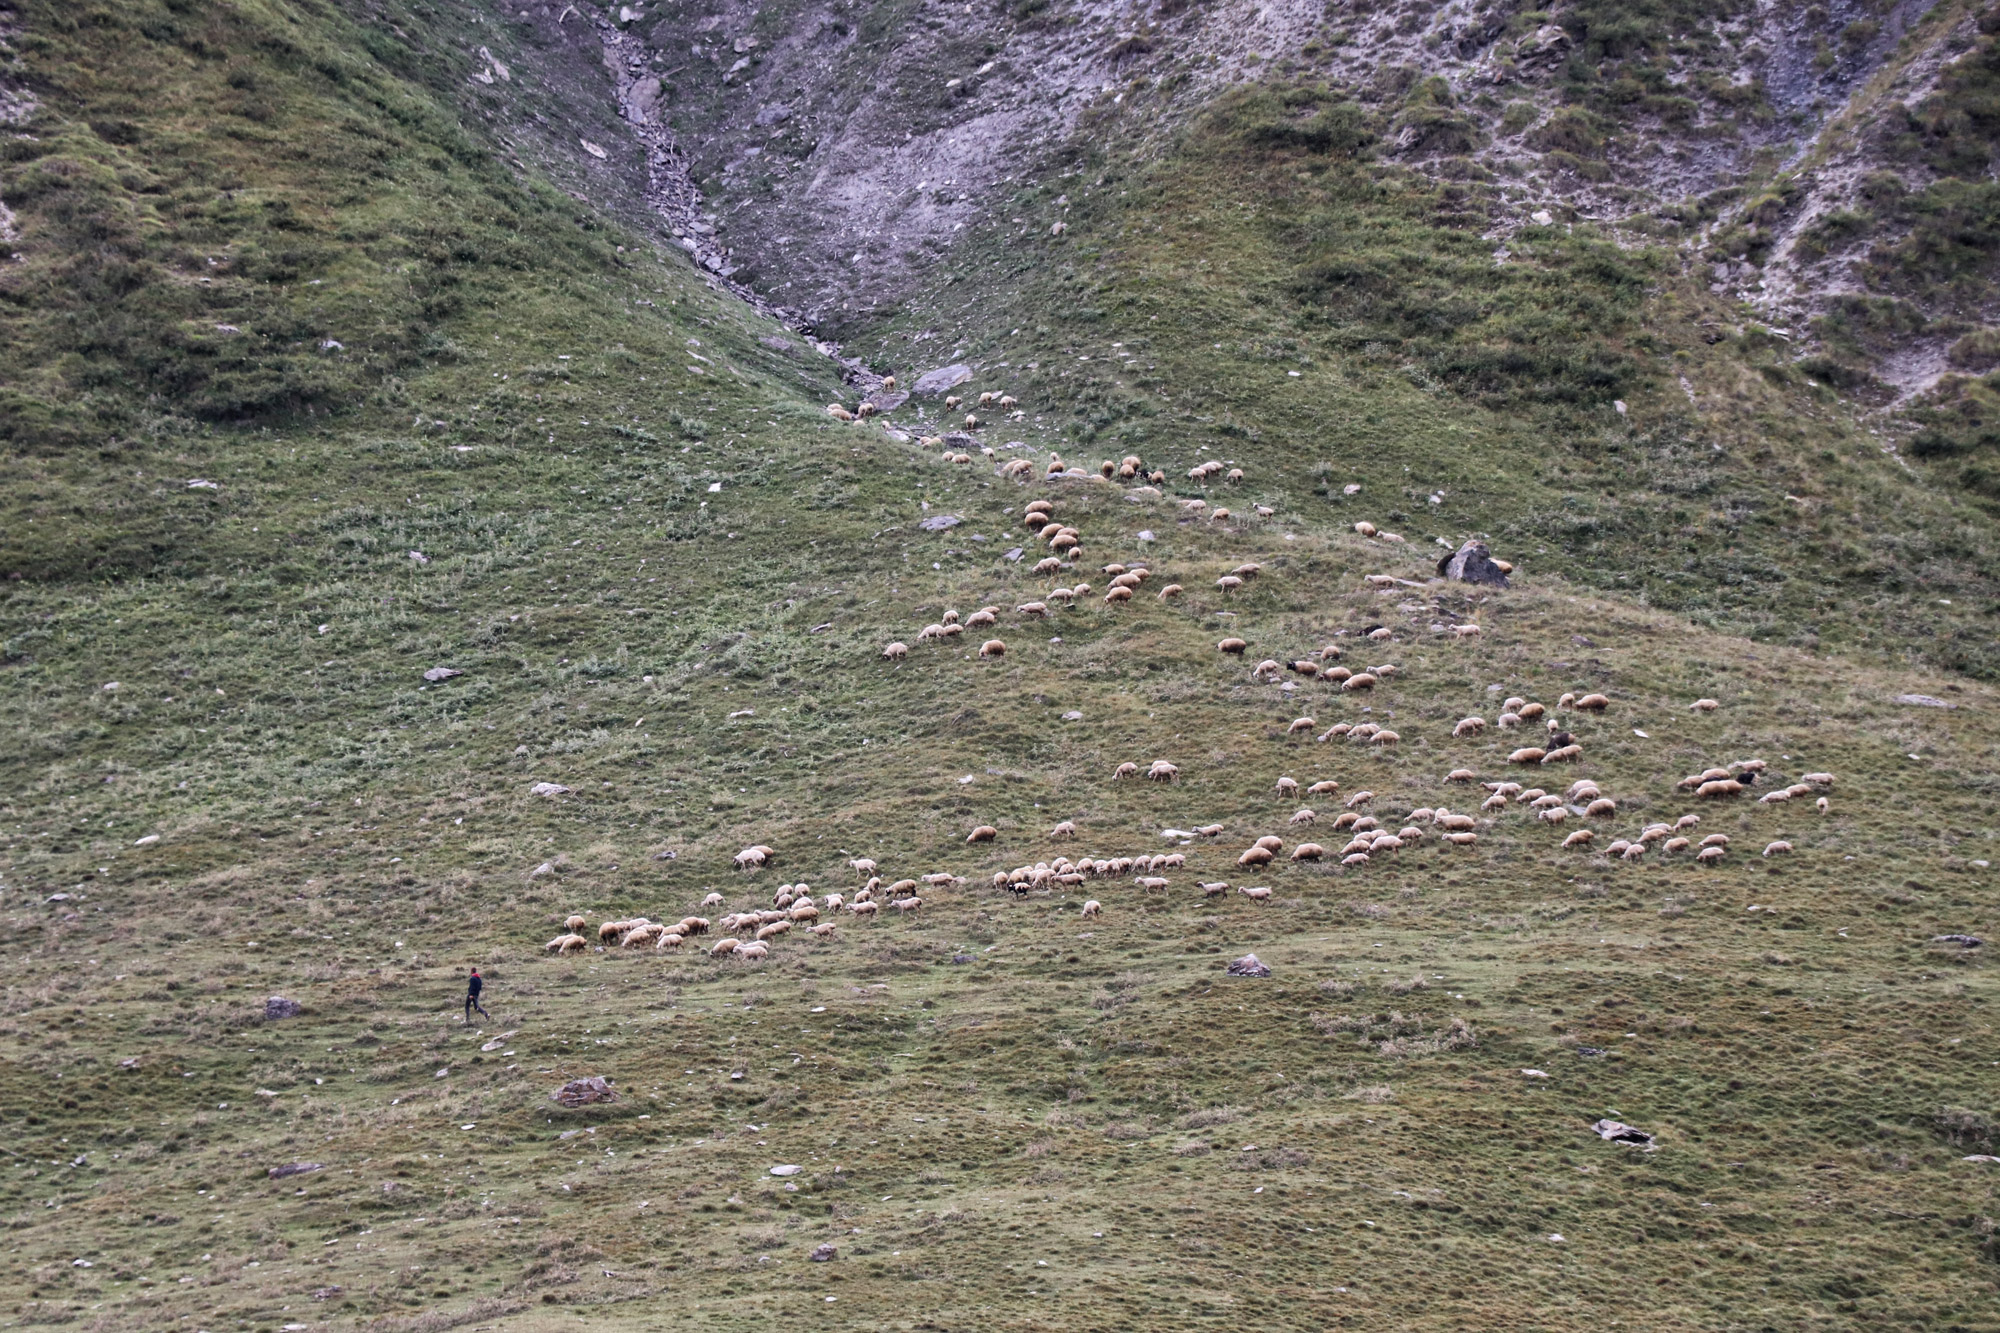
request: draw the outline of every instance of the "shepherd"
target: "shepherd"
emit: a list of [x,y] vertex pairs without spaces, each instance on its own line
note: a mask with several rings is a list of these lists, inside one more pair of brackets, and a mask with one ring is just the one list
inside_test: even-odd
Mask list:
[[472,1012],[476,1010],[483,1016],[490,1019],[491,1015],[480,1003],[480,996],[483,989],[483,979],[475,966],[470,972],[464,1006],[464,1020],[469,1025]]

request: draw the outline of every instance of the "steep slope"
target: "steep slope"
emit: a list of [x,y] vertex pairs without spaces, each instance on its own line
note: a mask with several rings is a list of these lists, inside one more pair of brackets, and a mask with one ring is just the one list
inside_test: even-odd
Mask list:
[[[0,1285],[18,1323],[110,1328],[736,1328],[783,1318],[830,1328],[1527,1327],[1978,1326],[1993,1300],[1991,966],[1998,732],[1986,656],[1982,517],[1918,481],[1669,258],[1585,225],[1525,227],[1496,266],[1482,189],[1370,159],[1376,113],[1307,84],[1248,87],[1158,140],[1143,96],[1079,119],[1080,141],[850,338],[878,374],[976,362],[958,409],[922,395],[856,423],[826,413],[849,369],[729,294],[670,237],[647,140],[605,120],[615,72],[574,56],[563,11],[198,0],[36,4],[10,14],[2,197],[19,237],[0,312],[6,438],[0,632],[0,921],[11,965],[0,989],[0,1202],[16,1255]],[[763,960],[708,956],[725,914],[771,905],[809,887],[834,934],[776,933]],[[547,950],[571,916],[712,920],[677,948]],[[1517,574],[1507,591],[1436,581],[1434,543],[1484,531]],[[913,910],[841,911],[870,857],[886,882],[936,873]],[[1136,453],[1168,483],[1040,478],[1052,452],[1084,468]],[[1727,851],[1611,846],[1691,814]],[[1039,499],[1082,543],[1054,573],[1024,511]],[[1583,748],[1573,763],[1509,763],[1555,722]],[[1092,873],[1002,890],[992,876],[1068,857]],[[1347,862],[1360,820],[1417,835]],[[551,1093],[596,1074],[619,1100],[567,1109]],[[1750,791],[1697,798],[1681,782],[1719,764]],[[1830,599],[1817,552],[1868,566]],[[1658,1136],[1650,1153],[1592,1132],[1607,1117]],[[1262,659],[1375,674],[1367,690]],[[1616,806],[1546,802],[1587,778]],[[1210,457],[1246,474],[1197,487],[1185,473]],[[1115,568],[1144,563],[1138,595],[1108,600]],[[1440,804],[1474,820],[1474,842],[1446,842]],[[473,963],[492,1019],[461,1023]],[[1225,975],[1251,949],[1272,977]],[[1117,777],[1164,759],[1173,781]]]

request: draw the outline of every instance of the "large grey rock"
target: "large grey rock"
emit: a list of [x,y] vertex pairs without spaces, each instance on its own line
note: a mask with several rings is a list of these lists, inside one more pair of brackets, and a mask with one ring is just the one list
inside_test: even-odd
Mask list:
[[1466,542],[1457,552],[1441,559],[1437,566],[1438,573],[1449,579],[1504,588],[1509,586],[1508,578],[1492,560],[1485,544],[1476,540]]
[[438,683],[452,679],[464,674],[462,671],[447,667],[439,666],[426,670],[423,674],[423,679],[428,682]]
[[941,514],[932,516],[922,520],[919,526],[923,531],[936,532],[947,531],[963,522],[959,517]]
[[1227,975],[1240,977],[1267,978],[1272,975],[1271,969],[1260,961],[1254,953],[1250,953],[1229,963],[1226,970]]
[[264,1016],[267,1021],[273,1021],[296,1017],[304,1011],[302,1005],[297,1001],[281,996],[267,997]]
[[638,79],[631,87],[626,97],[626,111],[629,120],[640,124],[649,124],[653,122],[659,107],[663,91],[663,81],[656,76]]
[[887,412],[892,411],[907,402],[910,395],[900,391],[877,392],[868,398],[878,412]]
[[755,116],[755,124],[761,128],[779,124],[790,118],[792,114],[792,108],[788,105],[780,103],[763,106]]
[[602,1076],[591,1076],[570,1081],[551,1094],[552,1099],[566,1107],[575,1108],[591,1104],[617,1101],[616,1093],[610,1088],[609,1080]]
[[975,372],[967,365],[959,363],[932,370],[919,377],[910,390],[914,395],[935,397],[945,394],[951,389],[972,379]]
[[268,1168],[267,1177],[273,1179],[281,1179],[300,1174],[313,1173],[324,1169],[323,1164],[312,1162],[294,1162]]

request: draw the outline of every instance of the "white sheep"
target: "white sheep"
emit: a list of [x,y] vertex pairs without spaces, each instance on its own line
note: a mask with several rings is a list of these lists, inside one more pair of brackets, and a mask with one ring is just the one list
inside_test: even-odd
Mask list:
[[1052,840],[1073,839],[1077,836],[1078,831],[1074,822],[1069,820],[1063,820],[1050,829],[1047,836]]
[[1100,915],[1103,905],[1097,900],[1093,899],[1085,902],[1081,910],[1081,915],[1085,917],[1096,917]]
[[1146,777],[1150,780],[1170,783],[1177,778],[1179,771],[1176,765],[1164,760],[1155,760],[1147,772]]
[[1718,701],[1712,698],[1700,698],[1690,706],[1692,710],[1701,713],[1710,713],[1719,709],[1721,705]]
[[965,841],[969,844],[994,841],[997,837],[998,828],[988,825],[982,825],[974,828],[968,835]]
[[1486,728],[1487,724],[1483,718],[1476,716],[1468,716],[1457,723],[1454,727],[1452,734],[1455,738],[1462,738],[1481,735]]
[[1245,896],[1255,901],[1265,901],[1271,897],[1272,891],[1269,887],[1259,886],[1254,886],[1238,890]]
[[1713,864],[1723,859],[1726,854],[1726,848],[1719,846],[1711,846],[1702,849],[1696,853],[1696,860],[1703,864]]
[[1311,731],[1316,724],[1314,719],[1310,717],[1301,717],[1294,720],[1287,728],[1287,734],[1296,734],[1302,731]]
[[1006,654],[1007,648],[1003,641],[995,638],[984,642],[977,653],[980,658],[1001,657]]
[[1793,852],[1793,845],[1787,840],[1776,840],[1769,843],[1764,849],[1763,856],[1767,858],[1775,854],[1785,854]]
[[1562,845],[1565,849],[1589,845],[1594,838],[1594,831],[1586,829],[1581,829],[1569,834],[1564,840]]
[[1125,778],[1136,776],[1139,772],[1139,767],[1136,763],[1128,762],[1121,763],[1114,769],[1113,780],[1121,780]]
[[545,945],[545,949],[560,955],[582,952],[587,946],[588,942],[584,936],[573,931],[553,938]]
[[1309,808],[1302,808],[1289,818],[1288,822],[1293,825],[1309,825],[1315,823],[1317,817],[1315,812]]

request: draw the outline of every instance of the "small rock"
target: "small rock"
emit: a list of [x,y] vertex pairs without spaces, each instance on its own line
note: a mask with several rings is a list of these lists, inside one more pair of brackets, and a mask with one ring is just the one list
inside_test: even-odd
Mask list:
[[1909,705],[1943,709],[1955,709],[1957,705],[1929,695],[1911,693],[1894,696],[1894,702]]
[[1530,214],[1530,220],[1538,226],[1551,226],[1554,220],[1551,212],[1547,210],[1536,210]]
[[583,139],[578,140],[584,151],[596,159],[603,160],[608,157],[607,151],[602,147],[590,141]]
[[1545,1079],[1549,1077],[1547,1073],[1538,1069],[1524,1068],[1520,1071],[1523,1076],[1532,1078]]
[[782,353],[787,353],[793,350],[793,344],[784,338],[773,336],[763,336],[759,341],[763,346]]
[[800,1174],[804,1170],[801,1166],[790,1164],[773,1166],[769,1171],[771,1175],[779,1177],[788,1177]]
[[974,372],[970,366],[963,364],[955,364],[931,370],[920,376],[912,386],[911,391],[914,395],[932,397],[943,395],[951,389],[973,378]]
[[1020,561],[1024,553],[1023,548],[1019,547],[1014,547],[1003,553],[1002,558],[1009,562],[1016,562]]
[[819,1263],[831,1261],[837,1257],[837,1249],[832,1243],[828,1242],[819,1245],[812,1250],[808,1257],[809,1261]]
[[531,793],[538,796],[553,797],[570,793],[571,789],[561,784],[550,782],[538,782],[531,787]]
[[955,964],[962,964],[974,962],[976,958],[972,955],[962,953],[958,953],[953,955],[950,961]]
[[1617,1121],[1608,1119],[1601,1119],[1592,1125],[1592,1129],[1605,1141],[1651,1150],[1655,1146],[1654,1135]]
[[554,865],[549,862],[543,862],[530,872],[530,877],[540,877],[552,875],[556,873]]
[[939,514],[923,519],[918,526],[924,531],[935,532],[947,531],[961,524],[963,520],[953,515]]
[[190,479],[185,484],[187,488],[196,489],[219,490],[219,485],[215,481],[204,479]]
[[1621,400],[1614,400],[1613,405],[1615,411],[1622,417],[1628,415],[1628,404]]
[[1954,944],[1966,949],[1978,948],[1983,946],[1983,940],[1979,937],[1967,934],[1953,933],[1933,936],[1932,943]]
[[2000,1163],[2000,1156],[1985,1154],[1976,1154],[1963,1157],[1959,1160],[1975,1163]]
[[610,1086],[609,1080],[602,1076],[591,1076],[570,1081],[551,1094],[553,1100],[566,1107],[575,1108],[598,1103],[616,1102],[617,1096]]
[[313,1290],[312,1295],[315,1300],[325,1301],[343,1293],[343,1288],[337,1284]]
[[878,412],[888,412],[900,407],[908,401],[910,394],[898,390],[885,393],[879,392],[870,396],[869,400]]
[[677,852],[670,849],[659,852],[654,855],[653,859],[657,861],[672,861],[677,859]]
[[1149,543],[1157,540],[1156,536],[1151,529],[1142,529],[1137,535],[1137,540],[1141,542]]
[[423,674],[423,679],[429,682],[436,683],[455,678],[465,673],[459,670],[440,666],[426,670]]
[[1062,714],[1062,719],[1066,721],[1074,721],[1081,720],[1084,716],[1082,712],[1077,710],[1072,710]]
[[317,1172],[325,1169],[322,1163],[311,1162],[295,1162],[272,1167],[266,1173],[270,1179],[281,1179],[301,1174]]
[[267,1021],[275,1021],[299,1016],[303,1011],[303,1006],[297,1001],[281,996],[272,996],[267,998],[263,1015]]
[[1250,953],[1229,963],[1225,974],[1232,976],[1258,978],[1269,978],[1272,974],[1271,969],[1260,961],[1254,953]]
[[138,847],[148,846],[159,842],[162,835],[154,834],[149,834],[135,841],[133,846]]
[[781,103],[767,105],[759,110],[755,118],[755,124],[761,128],[781,123],[792,116],[792,107]]
[[413,562],[421,565],[430,563],[430,558],[421,551],[413,550],[408,551],[408,558]]

